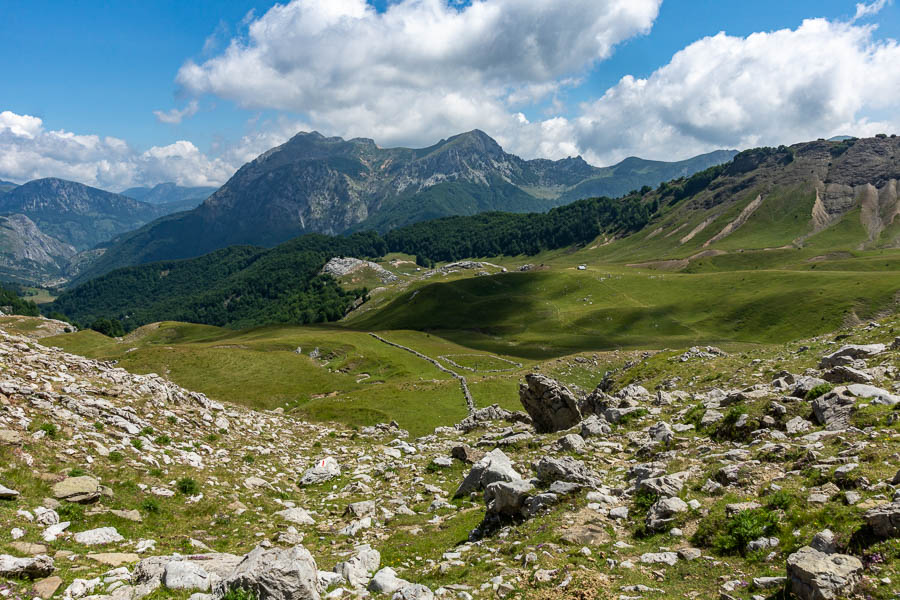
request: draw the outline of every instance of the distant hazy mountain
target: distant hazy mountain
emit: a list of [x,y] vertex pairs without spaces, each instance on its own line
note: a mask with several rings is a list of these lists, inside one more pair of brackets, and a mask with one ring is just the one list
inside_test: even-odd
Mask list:
[[58,281],[76,252],[75,248],[43,233],[26,215],[15,214],[7,217],[0,217],[0,279],[24,283],[45,284]]
[[19,185],[8,181],[0,180],[0,194],[7,192],[13,189]]
[[187,208],[194,208],[218,188],[212,187],[183,187],[171,182],[159,184],[153,187],[135,187],[124,190],[121,194],[134,199],[151,204],[166,204],[183,203],[192,204]]
[[234,244],[274,245],[303,233],[317,232],[333,234],[365,229],[388,230],[403,225],[449,215],[466,215],[495,210],[513,212],[543,211],[578,198],[600,194],[618,196],[646,185],[654,186],[664,180],[690,173],[729,159],[736,152],[724,151],[673,164],[632,158],[611,168],[596,168],[579,158],[527,161],[507,153],[485,133],[477,130],[452,137],[425,149],[380,148],[370,139],[327,138],[317,133],[301,133],[279,147],[270,150],[244,166],[199,207],[187,213],[163,218],[133,233],[121,236],[85,277],[95,276],[120,266],[199,255]]
[[165,205],[156,206],[78,183],[54,178],[32,180],[0,196],[0,214],[23,214],[29,217],[44,233],[73,246],[78,250],[85,250],[107,241],[119,234],[135,229],[152,220],[171,212],[172,207]]

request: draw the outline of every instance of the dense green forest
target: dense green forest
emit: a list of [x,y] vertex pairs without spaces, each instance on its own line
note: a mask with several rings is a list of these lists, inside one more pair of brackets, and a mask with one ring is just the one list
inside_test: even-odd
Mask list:
[[9,314],[31,316],[36,316],[40,314],[37,306],[34,302],[22,299],[15,290],[18,286],[15,284],[4,284],[5,287],[0,287],[0,310],[5,314]]
[[641,229],[648,221],[653,210],[636,195],[620,200],[601,198],[583,200],[544,213],[522,214],[494,212],[465,217],[449,217],[396,229],[383,236],[371,231],[335,237],[318,234],[303,235],[269,250],[250,246],[232,246],[194,259],[160,262],[118,269],[63,294],[44,310],[63,313],[77,325],[90,326],[95,323],[106,332],[119,332],[118,323],[127,331],[152,321],[175,320],[234,327],[244,327],[272,323],[311,323],[339,320],[367,290],[345,291],[333,278],[319,273],[328,259],[339,256],[376,258],[395,251],[415,255],[425,264],[469,257],[532,254],[546,250],[587,243],[603,232],[627,232]]

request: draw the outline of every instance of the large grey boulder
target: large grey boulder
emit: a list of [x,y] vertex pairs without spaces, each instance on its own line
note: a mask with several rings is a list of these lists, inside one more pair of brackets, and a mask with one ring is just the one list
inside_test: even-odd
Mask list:
[[848,391],[853,395],[859,398],[865,398],[870,399],[871,403],[876,404],[881,404],[893,406],[900,403],[900,397],[885,390],[875,386],[858,383],[847,385]]
[[484,497],[488,515],[518,516],[522,514],[524,505],[534,487],[530,482],[523,480],[516,480],[509,482],[500,481],[492,483],[486,487]]
[[348,560],[337,564],[334,568],[334,572],[341,575],[350,585],[356,588],[365,587],[371,577],[378,569],[380,565],[380,553],[368,545],[364,545],[357,548],[357,554]]
[[650,507],[646,520],[647,527],[652,531],[662,531],[668,528],[670,524],[674,521],[677,514],[683,513],[688,511],[689,507],[684,501],[677,497],[661,498]]
[[604,419],[596,415],[589,415],[581,424],[581,430],[580,434],[583,439],[587,439],[591,437],[600,437],[611,433],[612,430],[608,422]]
[[20,558],[7,555],[0,555],[0,577],[11,578],[31,578],[46,577],[52,574],[55,569],[53,559],[44,554],[28,558]]
[[799,376],[796,380],[790,396],[801,398],[805,398],[810,391],[818,386],[827,384],[828,382],[820,378],[808,376]]
[[500,449],[495,449],[487,454],[474,465],[455,493],[454,498],[461,497],[478,490],[486,488],[489,484],[499,481],[511,481],[521,479],[521,475],[514,469],[510,460]]
[[835,431],[847,429],[850,425],[850,417],[854,409],[856,398],[847,387],[838,387],[812,401],[813,416],[820,425],[824,425],[828,430]]
[[871,344],[867,345],[846,345],[834,352],[823,357],[818,367],[824,369],[847,364],[854,360],[870,358],[884,352],[886,348],[885,344]]
[[102,491],[99,481],[92,477],[88,476],[80,476],[78,477],[69,477],[55,484],[52,489],[55,498],[59,500],[65,500],[70,502],[85,503],[97,500],[100,496]]
[[599,486],[601,481],[598,475],[588,468],[582,462],[570,457],[554,458],[545,456],[541,458],[535,467],[538,479],[545,484],[550,484],[556,481],[565,481],[593,487]]
[[504,421],[512,423],[532,423],[529,416],[521,412],[512,412],[505,409],[496,404],[476,410],[455,426],[459,431],[468,432],[485,425],[493,421]]
[[193,590],[208,591],[211,586],[210,574],[198,563],[185,560],[170,561],[164,568],[162,582],[165,587],[172,590]]
[[6,500],[15,499],[20,495],[18,491],[8,488],[1,484],[0,485],[0,499]]
[[684,482],[688,479],[690,474],[686,471],[673,474],[649,478],[640,480],[637,484],[637,490],[648,490],[662,497],[676,496],[684,486]]
[[340,476],[341,472],[340,466],[333,457],[325,457],[317,460],[315,464],[304,473],[299,482],[301,486],[313,485],[321,483]]
[[840,365],[830,369],[823,374],[823,378],[830,383],[839,384],[851,382],[861,384],[870,384],[873,380],[872,376],[864,372],[849,366]]
[[569,389],[555,380],[540,374],[531,373],[525,376],[525,383],[520,385],[520,401],[532,420],[535,430],[540,433],[550,433],[571,428],[583,420],[575,396]]
[[369,583],[368,590],[375,593],[389,595],[393,594],[405,585],[409,585],[408,581],[398,578],[395,571],[389,567],[384,567],[376,573]]
[[876,535],[883,538],[887,538],[900,537],[900,501],[896,501],[875,507],[867,511],[864,516],[868,524]]
[[863,566],[860,560],[852,556],[841,554],[827,554],[806,546],[787,557],[787,577],[789,578],[791,591],[800,600],[831,600],[849,595],[861,578]]
[[[131,581],[135,586],[135,599],[139,599],[151,593],[162,585],[169,564],[175,562],[189,562],[197,567],[197,572],[201,570],[208,574],[210,586],[231,574],[241,561],[242,557],[226,553],[207,553],[209,554],[192,555],[189,559],[179,556],[151,556],[140,561],[133,571]],[[170,574],[174,586],[177,573],[177,566]],[[185,567],[185,570],[195,571],[194,567]]]
[[434,593],[427,587],[421,584],[411,583],[407,583],[401,587],[398,591],[393,594],[392,600],[434,600]]
[[317,587],[317,566],[311,554],[301,545],[288,549],[266,549],[259,546],[246,555],[231,574],[215,586],[214,596],[218,599],[222,598],[228,590],[240,588],[254,593],[259,600],[319,600],[320,596]]
[[84,545],[101,545],[123,541],[124,537],[113,527],[103,527],[76,533],[75,532],[74,537],[75,542]]

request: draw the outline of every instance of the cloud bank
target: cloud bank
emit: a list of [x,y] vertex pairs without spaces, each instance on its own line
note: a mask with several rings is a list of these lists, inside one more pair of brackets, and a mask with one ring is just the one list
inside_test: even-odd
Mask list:
[[[187,185],[222,184],[240,165],[302,129],[349,137],[372,137],[381,145],[427,146],[446,136],[475,128],[484,129],[510,151],[525,157],[561,158],[580,154],[596,165],[610,164],[630,155],[671,161],[715,149],[785,144],[840,134],[863,136],[900,129],[900,49],[896,41],[880,39],[871,20],[890,0],[860,3],[849,21],[810,19],[793,28],[738,37],[723,32],[690,43],[646,78],[626,77],[581,105],[566,105],[566,91],[588,85],[591,71],[627,40],[648,33],[658,15],[660,0],[480,0],[464,7],[449,0],[396,0],[381,14],[362,0],[296,0],[246,18],[247,32],[204,61],[185,63],[175,77],[190,101],[186,108],[155,112],[161,122],[175,123],[194,114],[202,96],[226,99],[250,110],[273,110],[280,116],[233,144],[213,146],[206,155],[187,140],[138,152],[121,139],[47,130],[39,117],[0,112],[0,176],[17,180],[54,175],[109,187],[174,180]],[[523,113],[546,115],[529,120]]]

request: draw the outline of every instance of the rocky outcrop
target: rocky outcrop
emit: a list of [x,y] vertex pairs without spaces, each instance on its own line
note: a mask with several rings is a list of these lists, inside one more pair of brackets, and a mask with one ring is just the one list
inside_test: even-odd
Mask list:
[[790,589],[799,600],[834,600],[848,596],[852,592],[862,575],[863,566],[860,560],[852,556],[840,554],[827,554],[806,546],[787,557],[787,576],[790,582]]
[[864,517],[868,525],[877,536],[884,538],[891,538],[900,537],[900,499],[891,503],[880,505],[869,510],[865,513]]
[[215,586],[214,597],[221,600],[228,590],[241,589],[251,592],[260,600],[319,600],[317,568],[315,560],[303,546],[295,546],[288,549],[266,549],[259,546],[245,556],[230,575]]
[[570,428],[578,424],[582,419],[577,400],[570,390],[557,381],[540,374],[533,373],[525,376],[525,383],[520,385],[519,394],[521,403],[530,416],[534,425],[535,430],[540,433],[549,433]]

